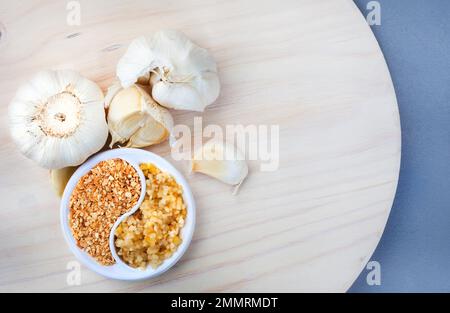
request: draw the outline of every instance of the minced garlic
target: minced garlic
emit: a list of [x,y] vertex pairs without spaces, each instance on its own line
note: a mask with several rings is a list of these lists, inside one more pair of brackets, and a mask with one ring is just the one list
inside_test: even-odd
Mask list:
[[115,242],[117,253],[125,263],[135,268],[145,269],[149,265],[156,268],[166,259],[172,256],[182,241],[180,233],[181,229],[184,225],[187,211],[182,195],[183,191],[172,176],[161,171],[152,164],[146,163],[140,165],[146,178],[146,183],[147,189],[144,201],[137,212],[123,221],[117,228],[115,232],[116,237]]

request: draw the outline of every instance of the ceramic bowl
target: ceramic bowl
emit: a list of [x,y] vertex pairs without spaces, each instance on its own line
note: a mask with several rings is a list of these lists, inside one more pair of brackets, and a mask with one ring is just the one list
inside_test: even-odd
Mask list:
[[[78,260],[90,269],[108,278],[123,280],[136,280],[149,279],[157,276],[165,272],[177,263],[188,248],[192,238],[195,226],[195,215],[196,210],[195,203],[190,187],[185,179],[174,166],[161,157],[153,153],[139,149],[120,148],[103,152],[89,159],[79,167],[70,179],[64,191],[61,202],[60,211],[60,218],[62,230],[66,241],[71,250]],[[144,198],[146,190],[145,177],[138,165],[142,163],[152,163],[162,171],[169,173],[183,189],[183,197],[187,210],[185,224],[181,230],[182,243],[170,258],[166,259],[160,266],[155,269],[149,266],[146,270],[135,269],[123,262],[116,252],[114,244],[114,232],[118,225],[127,217],[137,211]],[[141,184],[141,194],[137,204],[129,211],[120,217],[118,219],[112,227],[110,235],[110,248],[116,263],[110,266],[105,266],[98,263],[92,257],[77,246],[69,225],[69,203],[70,197],[78,181],[101,161],[117,158],[122,159],[126,161],[135,168],[139,175]]]

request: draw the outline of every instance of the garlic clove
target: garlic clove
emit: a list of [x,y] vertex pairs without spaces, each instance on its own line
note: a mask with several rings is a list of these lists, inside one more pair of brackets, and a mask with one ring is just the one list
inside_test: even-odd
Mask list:
[[248,174],[249,169],[242,152],[235,146],[227,142],[223,142],[215,140],[210,140],[195,152],[192,160],[191,161],[191,170],[194,172],[199,172],[210,176],[230,185],[240,186]]
[[149,146],[149,143],[156,144],[164,141],[169,137],[169,132],[167,128],[162,124],[153,122],[151,120],[145,123],[145,127],[141,127],[140,129],[131,136],[129,142],[127,143],[127,147],[137,147],[139,148]]
[[59,197],[61,197],[68,182],[70,178],[73,174],[77,168],[78,167],[64,167],[66,168],[58,169],[54,169],[50,171],[51,180],[51,184],[52,184],[54,190]]
[[108,109],[111,103],[113,98],[117,95],[117,93],[123,89],[123,88],[119,81],[115,81],[110,87],[108,87],[106,94],[104,98],[104,108],[107,109]]
[[140,112],[137,112],[127,115],[124,114],[122,118],[118,119],[108,118],[108,123],[110,131],[112,138],[110,145],[111,149],[115,143],[124,144],[129,141],[132,136],[139,130],[141,126],[141,122],[143,118],[143,114]]
[[179,56],[181,61],[175,57],[169,64],[158,67],[156,71],[157,75],[153,75],[150,82],[152,87],[152,96],[157,102],[166,107],[176,109],[198,111],[204,111],[204,108],[215,101],[219,97],[220,85],[215,61],[207,50],[197,46],[192,42],[181,32],[170,30],[157,32],[153,37],[156,54],[161,60],[165,60],[164,56],[170,56],[174,51],[182,51],[185,53]]
[[159,82],[152,86],[152,95],[159,104],[168,108],[183,110],[199,111],[203,111],[204,106],[202,103],[202,101],[194,88],[190,86],[185,84],[181,85],[173,84],[168,84],[161,82]]
[[144,147],[159,143],[167,139],[173,126],[173,120],[169,112],[164,108],[158,105],[144,89],[140,86],[135,84],[127,88],[119,88],[113,85],[108,91],[106,98],[107,102],[105,104],[108,108],[108,112],[107,117],[109,129],[112,136],[111,148],[115,143],[124,144],[128,147]]
[[[198,79],[195,86],[192,84],[182,83],[184,84],[176,83],[170,84],[160,81],[152,85],[152,97],[160,104],[168,108],[193,111],[202,112],[208,104],[214,102],[218,96],[219,86],[218,78],[213,78],[210,80]],[[217,91],[217,93],[212,94],[212,93],[205,91],[209,89]],[[204,99],[200,94],[205,94],[208,98]],[[199,90],[204,90],[205,92],[199,92]]]
[[219,97],[220,84],[215,61],[208,51],[196,45],[181,32],[170,30],[164,30],[156,33],[150,38],[141,37],[134,40],[130,45],[125,55],[121,58],[117,67],[117,75],[124,87],[130,86],[136,82],[147,82],[147,74],[151,73],[150,80],[151,94],[154,100],[165,107],[185,110],[202,111]]
[[44,71],[37,74],[19,89],[9,107],[9,115],[11,136],[23,154],[36,162],[41,166],[52,169],[78,165],[85,161],[90,156],[102,148],[108,136],[108,132],[103,105],[103,94],[100,88],[93,82],[72,71],[65,70],[57,71]]

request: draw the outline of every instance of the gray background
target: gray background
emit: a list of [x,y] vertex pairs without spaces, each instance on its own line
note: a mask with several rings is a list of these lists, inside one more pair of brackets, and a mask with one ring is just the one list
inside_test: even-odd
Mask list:
[[[402,159],[399,183],[395,200],[385,231],[379,245],[372,258],[381,264],[381,286],[369,286],[366,282],[367,270],[364,270],[349,291],[354,292],[450,292],[450,40],[450,0],[379,0],[381,7],[381,26],[371,26],[384,54],[393,80],[398,100],[402,130]],[[369,11],[366,6],[369,0],[354,0],[365,17]]]

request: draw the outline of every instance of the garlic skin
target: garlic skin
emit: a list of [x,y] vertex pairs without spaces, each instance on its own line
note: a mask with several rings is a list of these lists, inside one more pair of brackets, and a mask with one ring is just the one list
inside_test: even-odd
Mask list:
[[197,111],[202,111],[219,97],[220,84],[215,60],[207,50],[198,46],[191,41],[181,32],[173,30],[162,30],[149,37],[140,37],[132,41],[126,53],[120,60],[117,66],[117,75],[123,87],[128,87],[135,83],[141,77],[151,73],[150,80],[152,98],[161,105],[173,109]]
[[119,83],[114,83],[108,90],[105,100],[105,105],[108,110],[107,117],[108,126],[112,137],[110,147],[117,143],[122,144],[126,144],[126,147],[145,147],[162,142],[168,138],[173,127],[173,119],[168,110],[158,105],[144,89],[144,88],[136,84],[126,88],[122,88]]
[[70,70],[61,70],[55,71],[49,70],[40,72],[18,90],[9,107],[10,132],[13,139],[23,154],[45,168],[54,169],[78,165],[103,147],[108,137],[108,131],[103,104],[103,94],[100,88],[93,82]]
[[191,161],[191,170],[194,172],[199,172],[215,178],[227,184],[239,186],[244,180],[248,174],[249,170],[243,153],[235,146],[229,143],[216,140],[210,140],[195,152],[192,160]]

